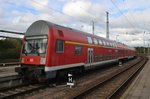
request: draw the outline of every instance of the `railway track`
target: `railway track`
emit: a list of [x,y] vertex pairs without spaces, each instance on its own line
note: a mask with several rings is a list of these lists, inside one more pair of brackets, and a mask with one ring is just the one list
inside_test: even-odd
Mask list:
[[121,81],[119,82],[118,83],[114,90],[111,92],[112,93],[108,95],[107,98],[112,99],[116,99],[117,97],[120,98],[120,97],[124,90],[125,91],[124,89],[126,89],[126,86],[128,86],[129,83],[130,85],[130,83],[138,74],[143,68],[144,66],[148,60],[148,58],[142,58],[144,59],[140,61],[142,62],[138,62],[137,64],[134,64],[136,65],[127,70],[127,72],[125,72],[121,75],[118,76],[118,78],[116,78],[116,80],[114,78],[114,82],[115,81],[119,81],[117,80],[122,78],[119,77],[124,77],[126,79],[122,79],[122,81],[121,83]]
[[47,87],[47,85],[37,84],[25,84],[27,85],[22,85],[14,87],[3,89],[0,90],[0,99],[11,99],[19,96],[25,94],[29,93],[33,91],[41,89]]
[[[35,94],[35,90],[36,90],[44,88],[43,92],[48,92],[43,94],[45,96],[39,95],[38,91],[35,96],[35,97],[32,95],[33,96],[32,98],[36,98],[40,97],[49,98],[49,97],[52,99],[57,98],[66,99],[70,99],[75,98],[73,99],[80,98],[101,98],[110,98],[114,97],[117,92],[123,87],[120,86],[124,86],[124,83],[128,81],[127,79],[131,78],[127,75],[125,76],[121,76],[123,73],[131,75],[135,73],[132,72],[135,68],[131,69],[132,67],[136,67],[136,70],[137,71],[138,71],[140,67],[139,62],[141,65],[142,66],[146,61],[146,59],[138,58],[128,63],[125,63],[125,65],[121,67],[115,67],[115,69],[105,70],[104,74],[100,73],[97,75],[96,75],[97,73],[92,76],[91,75],[92,79],[87,77],[89,77],[90,76],[85,77],[87,80],[84,81],[82,77],[79,81],[76,81],[77,85],[74,87],[70,89],[69,87],[65,86],[63,88],[63,86],[46,88],[47,87],[49,86],[47,85],[43,85],[39,84],[22,86],[23,85],[17,87],[17,86],[13,88],[13,91],[10,87],[10,90],[9,88],[5,90],[0,90],[0,99],[11,98],[13,98],[17,96],[25,96],[23,95],[33,91]],[[121,79],[122,78],[127,78],[125,80]],[[25,89],[29,89],[30,90],[25,90]],[[102,92],[103,93],[98,93],[98,92]],[[100,76],[102,77],[98,77],[98,75]],[[116,77],[116,80],[112,80],[115,79]],[[30,96],[29,94],[28,98]],[[119,76],[120,74],[120,79]],[[41,92],[40,93],[41,95]]]
[[14,75],[12,76],[0,77],[0,83],[7,82],[11,80],[16,80],[21,78],[17,75]]
[[114,99],[116,98],[118,93],[126,84],[142,67],[146,62],[148,60],[144,58],[140,58],[142,59],[137,62],[130,65],[132,66],[128,66],[128,67],[118,71],[118,72],[115,73],[110,75],[106,78],[100,81],[96,81],[92,84],[87,87],[82,87],[77,90],[81,90],[79,92],[75,91],[71,93],[70,94],[69,96],[65,96],[66,99],[74,99],[83,98],[88,99],[86,98],[91,99],[107,99],[114,98]]
[[18,75],[14,75],[12,76],[0,77],[0,90],[3,89],[15,86],[21,85],[23,83],[21,79]]
[[[93,74],[89,77],[90,76],[85,77],[84,80],[82,80],[83,78],[80,79],[80,81],[76,81],[76,85],[72,88],[67,87],[61,88],[54,92],[53,91],[54,89],[49,91],[51,91],[49,94],[48,92],[42,95],[36,96],[31,98],[36,98],[40,97],[47,98],[50,96],[51,96],[51,99],[55,99],[59,98],[64,99],[78,99],[82,98],[94,99],[99,99],[112,98],[121,87],[122,86],[128,81],[126,80],[132,77],[128,77],[135,74],[135,70],[138,71],[141,66],[142,69],[142,66],[146,63],[147,59],[139,58],[136,59],[131,61],[127,63],[123,64],[123,66],[119,67],[119,66],[109,69],[111,70],[106,70],[99,73],[99,72]],[[129,74],[125,76],[122,75],[125,74]],[[47,94],[47,97],[44,95]],[[116,81],[115,79],[116,77]],[[99,93],[100,92],[102,93]]]
[[48,88],[56,87],[55,86],[55,84],[53,83],[39,83],[35,81],[36,82],[32,81],[34,82],[23,82],[21,78],[19,76],[15,75],[16,76],[2,77],[0,79],[0,99],[12,99],[20,97],[22,98],[25,95],[29,94],[35,91],[35,92],[41,89]]

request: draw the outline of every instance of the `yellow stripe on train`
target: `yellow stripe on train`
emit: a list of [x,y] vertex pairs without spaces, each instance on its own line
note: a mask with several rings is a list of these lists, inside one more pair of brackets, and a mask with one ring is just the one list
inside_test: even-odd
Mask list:
[[97,47],[101,47],[103,46],[91,44],[82,43],[69,41],[65,41],[66,45],[67,44],[79,45],[84,46],[93,46]]

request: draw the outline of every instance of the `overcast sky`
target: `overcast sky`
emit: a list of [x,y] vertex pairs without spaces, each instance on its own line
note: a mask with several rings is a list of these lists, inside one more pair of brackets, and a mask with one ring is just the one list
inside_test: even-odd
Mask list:
[[109,13],[110,33],[110,39],[119,41],[120,42],[127,44],[131,46],[143,46],[145,40],[145,46],[147,46],[150,41],[150,0],[0,0],[0,29],[11,30],[22,32],[25,32],[30,25],[35,21],[40,20],[47,20],[54,23],[65,26],[73,28],[84,31],[90,33],[92,33],[92,21],[94,21],[95,25],[95,34],[104,37],[106,37],[106,11],[110,12]]

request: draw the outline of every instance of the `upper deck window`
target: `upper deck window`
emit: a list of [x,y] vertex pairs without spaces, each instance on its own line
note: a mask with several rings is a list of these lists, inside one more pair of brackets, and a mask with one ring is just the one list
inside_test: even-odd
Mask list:
[[112,48],[112,42],[109,42],[109,43]]
[[89,45],[90,44],[94,43],[93,42],[91,37],[87,37]]
[[115,43],[113,43],[113,47],[115,47]]
[[106,42],[104,40],[103,42],[104,46],[106,46]]
[[96,38],[94,38],[94,44],[98,44],[98,42]]
[[102,41],[100,40],[99,39],[99,44],[102,45],[103,45]]
[[64,40],[57,40],[56,43],[56,52],[60,53],[59,52],[61,53],[64,52]]
[[118,44],[116,42],[115,45],[116,49],[118,46]]
[[111,46],[111,42],[108,42],[108,46],[110,47]]
[[109,46],[109,42],[107,40],[106,42],[107,46]]

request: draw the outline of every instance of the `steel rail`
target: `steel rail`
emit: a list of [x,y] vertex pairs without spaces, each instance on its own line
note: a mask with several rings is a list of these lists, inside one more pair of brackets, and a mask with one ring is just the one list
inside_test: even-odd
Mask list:
[[6,82],[12,80],[20,79],[21,78],[17,75],[14,75],[12,76],[0,77],[0,83]]
[[108,96],[107,95],[107,99],[112,99],[116,97],[120,90],[121,90],[127,85],[130,80],[132,80],[132,78],[134,78],[137,74],[143,67],[146,63],[146,61],[149,59],[145,58],[147,59],[143,59],[142,63],[141,61],[139,65],[138,63],[139,66],[138,69],[133,72],[132,75],[130,75],[128,79],[127,79],[118,87]]
[[77,99],[82,97],[87,94],[91,91],[98,87],[99,86],[103,84],[112,79],[123,72],[124,72],[130,68],[138,64],[142,61],[141,60],[133,64],[131,65],[133,66],[129,66],[131,67],[125,69],[125,70],[119,72],[113,75],[111,76],[113,77],[109,77],[104,80],[105,81],[101,81],[98,83],[92,85],[94,86],[89,86],[85,89],[83,90],[79,90],[81,91],[74,94],[72,94],[72,95],[67,97],[67,99],[72,98],[73,99]]
[[37,84],[29,84],[25,85],[22,85],[10,88],[0,91],[0,99],[11,99],[16,97],[19,96],[29,93],[30,93],[36,90],[42,89],[46,87],[47,87],[47,85]]

